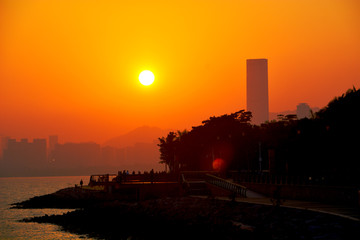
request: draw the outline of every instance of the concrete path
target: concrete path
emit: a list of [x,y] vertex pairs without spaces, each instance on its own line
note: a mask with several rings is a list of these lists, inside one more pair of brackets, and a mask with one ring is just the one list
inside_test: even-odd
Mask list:
[[[296,200],[285,200],[281,202],[281,206],[284,207],[294,208],[315,211],[330,214],[350,219],[356,221],[360,221],[360,208],[355,206],[338,205],[321,203],[317,202],[302,201]],[[249,190],[248,189],[246,198],[241,197],[237,197],[235,201],[267,205],[273,205],[271,199],[265,196]]]
[[247,188],[246,194],[247,198],[253,198],[251,199],[255,198],[264,199],[262,198],[267,198],[266,196],[256,192],[252,191],[248,189]]
[[[302,201],[296,200],[286,200],[281,203],[281,206],[286,207],[315,211],[339,216],[347,218],[356,221],[360,221],[360,206],[356,207],[352,206],[339,205],[319,203],[317,202]],[[246,198],[241,198],[243,197],[236,198],[236,201],[253,203],[260,204],[269,205],[273,205],[271,198],[248,189]]]
[[[327,204],[316,202],[303,201],[295,200],[286,200],[281,202],[281,206],[284,207],[294,208],[307,210],[330,214],[342,217],[356,221],[360,221],[360,206],[356,207],[357,206],[336,205],[332,204]],[[241,202],[245,202],[257,204],[269,205],[273,205],[272,199],[266,196],[256,192],[247,189],[246,198],[242,197],[236,197],[235,201]],[[215,197],[223,200],[230,200],[229,198],[223,197]],[[233,179],[226,179],[228,181],[233,183]]]
[[[295,200],[285,200],[281,202],[281,207],[285,207],[292,208],[307,210],[334,215],[356,221],[360,221],[360,207],[349,206],[341,205],[328,204],[316,202],[303,201]],[[244,202],[256,204],[269,205],[273,205],[271,198],[265,196],[261,194],[254,192],[250,190],[247,190],[247,198],[241,197],[236,197],[235,200],[239,202]],[[218,199],[231,201],[231,199],[227,197],[214,197]],[[205,197],[203,196],[195,196],[198,197]]]

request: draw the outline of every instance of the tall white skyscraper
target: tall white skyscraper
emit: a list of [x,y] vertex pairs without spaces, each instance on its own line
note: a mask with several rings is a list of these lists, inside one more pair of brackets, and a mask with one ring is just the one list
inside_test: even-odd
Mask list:
[[269,120],[269,114],[268,91],[268,59],[247,59],[247,111],[251,111],[253,116],[252,120],[252,124],[260,125],[260,124],[265,122]]

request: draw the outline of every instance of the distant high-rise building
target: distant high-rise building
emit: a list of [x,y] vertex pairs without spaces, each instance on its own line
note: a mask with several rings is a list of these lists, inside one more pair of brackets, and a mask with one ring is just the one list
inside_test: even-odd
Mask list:
[[2,159],[4,150],[7,149],[8,140],[11,138],[7,136],[0,136],[0,159]]
[[49,152],[47,153],[51,154],[52,151],[54,151],[56,143],[57,145],[58,143],[58,136],[56,135],[53,135],[49,136]]
[[20,140],[19,142],[14,139],[9,138],[7,142],[7,147],[5,150],[4,148],[2,165],[0,167],[0,175],[5,176],[29,176],[38,174],[45,169],[46,165],[46,139],[33,139],[33,142],[31,142],[25,138]]
[[306,118],[310,118],[311,116],[311,109],[307,103],[301,103],[297,105],[297,109],[296,114],[298,119]]
[[268,91],[268,59],[247,59],[247,111],[251,111],[253,116],[252,123],[258,125],[265,122],[269,120],[269,114]]
[[54,164],[58,167],[72,168],[91,167],[95,166],[100,164],[101,154],[101,149],[100,145],[92,142],[86,143],[74,143],[56,144],[52,156],[52,160]]

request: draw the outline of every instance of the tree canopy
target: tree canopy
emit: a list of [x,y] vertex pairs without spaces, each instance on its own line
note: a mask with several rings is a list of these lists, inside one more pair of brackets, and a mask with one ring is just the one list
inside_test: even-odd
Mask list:
[[354,176],[360,172],[360,154],[358,148],[360,144],[359,136],[360,132],[360,91],[353,88],[341,96],[335,98],[324,108],[312,115],[310,119],[306,118],[297,120],[296,115],[282,116],[276,121],[269,122],[259,126],[251,124],[251,113],[244,110],[216,117],[215,116],[203,121],[202,125],[193,127],[190,131],[176,132],[171,132],[165,137],[159,138],[160,144],[161,162],[169,166],[170,171],[181,170],[212,170],[214,160],[219,158],[223,160],[222,170],[256,171],[260,169],[259,156],[263,159],[261,167],[275,174],[302,175],[335,175],[346,179],[349,175]]

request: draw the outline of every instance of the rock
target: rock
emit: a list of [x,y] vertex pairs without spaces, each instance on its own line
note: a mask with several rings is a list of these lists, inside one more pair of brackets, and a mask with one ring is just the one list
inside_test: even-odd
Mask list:
[[53,223],[61,226],[64,230],[105,239],[125,239],[130,237],[135,239],[257,239],[351,239],[352,234],[360,235],[360,223],[355,221],[320,213],[303,210],[253,204],[241,202],[234,202],[218,200],[187,197],[167,197],[136,202],[118,200],[117,195],[111,195],[81,191],[74,189],[65,189],[52,194],[34,198],[17,204],[18,207],[47,207],[51,206],[60,207],[79,206],[81,209],[61,215],[44,216],[23,220],[26,222]]
[[68,209],[82,208],[97,204],[103,204],[106,202],[110,202],[121,199],[126,200],[133,200],[126,194],[118,193],[114,194],[98,191],[87,190],[74,187],[76,188],[68,188],[62,189],[54,193],[41,196],[37,196],[25,201],[17,203],[12,204],[12,208],[70,208]]

